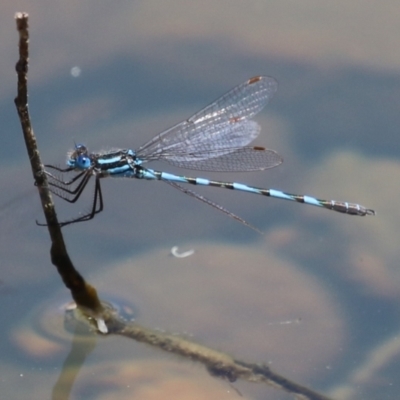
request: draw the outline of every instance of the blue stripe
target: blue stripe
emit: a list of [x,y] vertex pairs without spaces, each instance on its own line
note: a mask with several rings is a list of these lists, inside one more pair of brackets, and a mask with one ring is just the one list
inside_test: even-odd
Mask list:
[[238,183],[234,182],[236,183],[233,183],[233,188],[237,190],[249,192],[257,194],[259,194],[261,193],[259,189],[248,186],[243,184]]
[[269,192],[271,197],[273,197],[288,200],[294,200],[293,197],[280,191],[272,189],[270,189]]
[[120,162],[122,158],[122,156],[116,156],[112,158],[103,158],[99,157],[97,160],[97,163],[101,165],[105,165],[109,164],[116,163]]
[[110,174],[110,176],[115,177],[132,177],[134,174],[134,172],[132,168],[129,164],[125,164],[119,167],[107,169],[106,172]]
[[318,206],[322,206],[320,202],[316,199],[312,197],[308,196],[304,196],[303,199],[304,197],[304,202],[311,205]]
[[178,182],[183,183],[187,183],[187,179],[186,178],[182,176],[178,176],[173,174],[162,172],[161,174],[161,178],[164,180]]
[[210,180],[203,178],[196,178],[196,184],[200,185],[204,185],[206,186],[210,185]]

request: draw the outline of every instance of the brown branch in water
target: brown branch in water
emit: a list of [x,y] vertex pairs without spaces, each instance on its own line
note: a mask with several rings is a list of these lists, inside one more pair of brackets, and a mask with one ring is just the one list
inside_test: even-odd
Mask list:
[[290,380],[276,373],[265,365],[245,362],[234,358],[228,355],[209,348],[174,335],[170,335],[146,328],[134,323],[129,324],[121,320],[117,317],[113,317],[105,321],[110,333],[112,333],[130,338],[156,347],[168,352],[178,355],[195,362],[203,364],[211,375],[217,377],[233,382],[240,379],[256,383],[264,383],[275,388],[292,394],[295,398],[305,400],[332,400],[328,397],[320,394],[308,388]]
[[227,355],[179,337],[148,329],[135,324],[127,323],[100,303],[95,289],[87,283],[74,267],[69,257],[58,221],[51,195],[31,124],[28,108],[28,100],[27,79],[29,55],[28,13],[17,13],[15,17],[19,36],[19,59],[16,65],[16,70],[18,77],[18,92],[15,102],[25,140],[34,178],[39,191],[42,205],[52,243],[51,250],[51,260],[56,267],[66,286],[71,290],[72,296],[87,320],[87,314],[93,316],[89,320],[97,331],[100,327],[99,320],[105,323],[108,333],[124,336],[200,363],[204,365],[211,375],[228,380],[232,382],[238,379],[246,380],[251,382],[264,383],[292,394],[296,398],[306,400],[329,400],[329,398],[289,380],[274,372],[266,366],[237,360]]

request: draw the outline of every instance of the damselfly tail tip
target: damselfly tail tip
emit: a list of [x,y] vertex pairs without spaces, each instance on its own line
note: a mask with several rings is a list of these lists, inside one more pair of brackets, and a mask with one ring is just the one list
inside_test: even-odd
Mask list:
[[375,210],[369,209],[367,209],[365,215],[370,215],[375,216],[376,214]]

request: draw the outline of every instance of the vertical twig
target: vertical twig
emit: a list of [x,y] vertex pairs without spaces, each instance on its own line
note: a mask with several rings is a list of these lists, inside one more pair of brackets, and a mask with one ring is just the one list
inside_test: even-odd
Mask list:
[[82,276],[75,269],[69,257],[58,221],[54,205],[50,191],[48,188],[47,179],[40,157],[35,136],[32,127],[28,107],[28,92],[27,79],[29,60],[29,40],[28,13],[17,13],[15,16],[19,38],[19,59],[16,65],[16,70],[18,78],[17,96],[15,102],[23,133],[34,179],[39,190],[41,202],[52,243],[51,250],[51,261],[55,265],[65,284],[71,291],[72,296],[76,302],[78,306],[84,307],[94,313],[98,313],[102,311],[102,307],[97,295],[96,291],[93,287],[86,283]]

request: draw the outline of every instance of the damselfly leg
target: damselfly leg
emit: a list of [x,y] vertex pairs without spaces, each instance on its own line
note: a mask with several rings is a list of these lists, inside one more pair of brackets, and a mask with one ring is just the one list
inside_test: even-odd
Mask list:
[[[94,175],[92,170],[85,170],[80,172],[69,180],[65,180],[62,178],[64,173],[72,172],[75,169],[68,167],[70,168],[63,169],[50,165],[46,165],[45,167],[61,173],[61,177],[59,177],[47,170],[45,172],[48,178],[48,182],[51,192],[55,195],[70,203],[75,203],[81,196],[88,183],[93,175],[95,176],[95,187],[91,211],[83,215],[76,218],[61,222],[59,226],[65,226],[73,223],[85,221],[92,219],[95,215],[103,210],[103,201],[100,181],[100,177],[95,174]],[[70,187],[76,183],[77,181],[77,186],[72,189]],[[40,225],[46,225],[44,224],[37,223]]]

